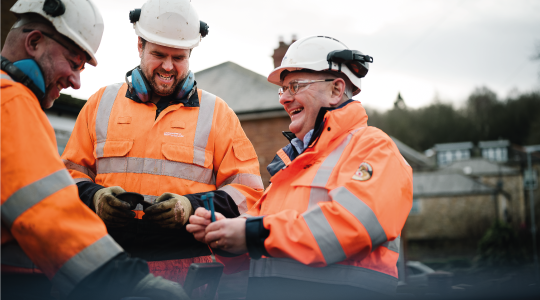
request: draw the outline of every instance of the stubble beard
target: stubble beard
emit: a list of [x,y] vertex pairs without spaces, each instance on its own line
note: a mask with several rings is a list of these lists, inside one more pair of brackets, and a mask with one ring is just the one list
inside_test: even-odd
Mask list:
[[50,53],[47,53],[37,62],[40,67],[43,74],[45,85],[45,94],[43,99],[39,99],[40,105],[43,109],[48,109],[53,106],[54,102],[57,98],[53,98],[51,94],[53,88],[57,87],[51,82],[54,74],[54,63],[52,57]]
[[[145,64],[141,61],[141,68],[143,71],[144,75],[151,86],[154,93],[159,96],[164,97],[171,95],[175,90],[177,86],[185,77],[187,73],[180,76],[178,74],[175,70],[167,72],[161,67],[155,69],[152,73],[146,68]],[[159,75],[157,75],[158,71],[162,74],[167,75],[174,75],[175,79],[172,85],[161,84],[161,85],[156,82],[155,77]]]

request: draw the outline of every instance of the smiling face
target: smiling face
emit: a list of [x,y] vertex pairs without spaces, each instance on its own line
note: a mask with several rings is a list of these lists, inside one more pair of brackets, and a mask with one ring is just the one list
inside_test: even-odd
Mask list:
[[146,78],[152,87],[154,93],[160,96],[167,96],[172,94],[179,83],[187,76],[189,69],[189,59],[190,49],[178,49],[154,44],[150,42],[146,42],[144,47],[139,37],[139,54],[141,58],[141,68]]
[[33,57],[40,66],[43,73],[45,84],[45,97],[40,102],[41,107],[45,109],[51,108],[55,101],[60,95],[61,90],[71,87],[74,89],[79,89],[81,85],[80,78],[80,72],[84,69],[84,65],[87,61],[86,53],[66,39],[58,34],[44,33],[36,30],[29,33],[27,40],[32,50]]

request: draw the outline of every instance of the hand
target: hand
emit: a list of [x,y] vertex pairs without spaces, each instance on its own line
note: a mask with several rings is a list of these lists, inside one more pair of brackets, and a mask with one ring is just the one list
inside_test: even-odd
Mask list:
[[213,248],[217,248],[235,254],[240,254],[247,253],[247,249],[245,232],[246,228],[246,218],[235,218],[233,219],[223,219],[212,223],[207,226],[205,232],[206,232],[205,241]]
[[149,297],[154,300],[167,300],[171,299],[178,300],[188,300],[190,299],[184,290],[181,285],[175,282],[164,279],[160,276],[156,277],[152,274],[148,274],[136,285],[133,291],[133,296],[144,297]]
[[164,193],[156,199],[156,203],[154,205],[150,206],[144,210],[145,214],[142,218],[145,220],[151,221],[157,224],[161,227],[170,229],[181,228],[187,223],[189,216],[193,214],[191,204],[188,198],[183,196],[171,193]]
[[126,225],[130,219],[134,218],[136,214],[131,210],[131,206],[130,204],[115,197],[115,195],[126,192],[125,190],[117,186],[105,188],[99,190],[94,194],[93,203],[96,213],[108,226],[115,227],[121,227]]
[[[205,238],[206,233],[205,230],[207,226],[211,223],[211,212],[202,207],[198,207],[194,214],[195,215],[190,216],[189,221],[191,223],[186,226],[186,230],[194,235],[195,239],[200,242],[206,243]],[[216,221],[226,219],[221,213],[215,212]]]

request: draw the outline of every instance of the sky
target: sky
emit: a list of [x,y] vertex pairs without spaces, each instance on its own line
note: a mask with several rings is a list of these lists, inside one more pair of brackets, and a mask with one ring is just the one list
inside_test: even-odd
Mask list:
[[[540,1],[530,0],[408,0],[397,1],[385,0],[372,1],[354,0],[311,1],[287,0],[259,1],[236,0],[191,0],[200,18],[210,26],[209,34],[193,52],[190,61],[191,70],[196,72],[230,60],[265,77],[273,70],[272,54],[281,36],[288,44],[293,35],[299,38],[315,35],[325,35],[338,39],[349,47],[374,57],[369,73],[362,81],[362,92],[354,97],[370,108],[385,110],[391,108],[399,91],[408,107],[417,108],[430,104],[435,100],[460,106],[475,87],[486,86],[503,98],[510,93],[540,90],[540,60],[533,60],[534,54],[540,51]],[[85,100],[103,86],[123,81],[126,72],[139,64],[136,35],[128,17],[130,10],[141,7],[145,0],[93,0],[101,11],[105,25],[104,35],[97,54],[98,67],[88,66],[81,76],[82,88],[78,90],[68,89],[63,92]]]

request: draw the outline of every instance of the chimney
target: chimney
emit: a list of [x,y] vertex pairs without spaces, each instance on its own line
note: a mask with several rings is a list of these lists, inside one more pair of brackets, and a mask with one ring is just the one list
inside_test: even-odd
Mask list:
[[292,40],[290,44],[285,43],[282,35],[279,38],[279,46],[275,49],[273,54],[272,57],[274,61],[274,68],[276,68],[280,66],[283,58],[285,56],[286,52],[291,44],[295,42],[297,39],[296,35],[292,35]]

